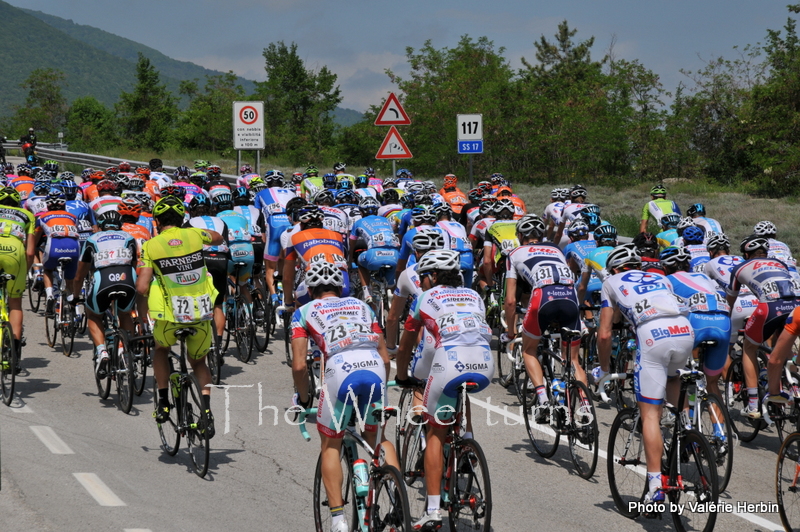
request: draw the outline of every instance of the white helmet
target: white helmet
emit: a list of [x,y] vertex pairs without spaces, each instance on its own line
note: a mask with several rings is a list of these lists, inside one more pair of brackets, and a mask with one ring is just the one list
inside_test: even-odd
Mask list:
[[545,230],[545,224],[537,214],[530,213],[523,216],[516,224],[516,232],[527,237],[541,238],[544,234]]
[[436,250],[426,253],[420,260],[417,267],[417,273],[422,273],[430,271],[456,271],[460,270],[460,252],[453,250]]
[[[306,285],[311,288],[324,285],[342,287],[344,283],[343,275],[341,270],[331,263],[327,262],[324,255],[319,255],[312,258],[311,263],[306,273],[305,279]],[[314,260],[320,257],[320,260]]]
[[606,268],[610,270],[620,267],[627,264],[632,264],[641,265],[641,258],[635,245],[631,243],[618,246],[611,251],[607,257],[606,264]]
[[680,231],[689,227],[695,225],[693,220],[692,218],[687,216],[682,218],[681,219],[678,223],[676,228],[679,232]]
[[433,228],[420,228],[414,235],[412,239],[412,248],[417,251],[422,251],[439,250],[444,248],[444,236],[440,230]]
[[730,242],[728,238],[724,233],[719,233],[713,232],[708,235],[706,245],[707,251],[713,251],[719,249],[726,249],[726,250],[730,248]]
[[761,221],[754,226],[753,233],[758,236],[763,237],[773,237],[777,234],[777,229],[775,225],[770,221]]

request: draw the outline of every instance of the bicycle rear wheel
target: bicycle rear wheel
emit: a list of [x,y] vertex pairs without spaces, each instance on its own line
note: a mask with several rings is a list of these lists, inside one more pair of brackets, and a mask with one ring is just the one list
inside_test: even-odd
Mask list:
[[[145,387],[146,381],[147,368],[149,357],[150,344],[148,339],[142,339],[137,341],[130,346],[132,348],[134,392],[136,396],[141,396]],[[137,335],[142,336],[144,332],[141,322],[137,319],[135,326]]]
[[714,454],[718,476],[720,493],[726,490],[732,471],[733,463],[734,433],[725,407],[715,395],[709,394],[699,403],[700,413],[700,426],[696,427],[707,440]]
[[[99,378],[95,369],[97,361],[97,354],[96,350],[93,357],[92,368],[93,374],[95,378],[97,388],[99,397],[103,400],[107,399],[109,397],[111,388],[111,375],[109,366],[110,360],[110,356],[109,354],[109,359],[106,363],[107,377]],[[111,346],[109,345],[109,341],[107,338],[106,345],[106,349],[110,354]]]
[[560,436],[559,431],[554,428],[556,424],[553,418],[559,405],[555,404],[550,387],[552,380],[552,374],[548,363],[544,363],[542,367],[544,374],[548,399],[550,406],[544,406],[537,404],[536,393],[532,386],[528,386],[529,376],[525,376],[522,386],[526,394],[530,394],[531,398],[530,407],[524,408],[524,414],[525,426],[532,445],[535,451],[544,458],[549,458],[554,455],[558,447]]
[[680,441],[680,448],[671,454],[668,485],[675,485],[675,480],[681,479],[682,485],[680,489],[668,491],[670,501],[682,507],[682,511],[672,512],[673,523],[678,531],[682,532],[689,530],[701,530],[707,532],[713,530],[717,516],[716,512],[706,512],[702,503],[710,503],[715,506],[719,498],[717,470],[715,465],[713,452],[704,437],[694,429],[685,432]]
[[253,346],[253,339],[254,333],[253,324],[248,306],[241,301],[237,306],[235,329],[235,340],[237,348],[238,357],[243,363],[247,363],[251,357]]
[[[321,454],[317,462],[315,473],[313,489],[313,504],[315,527],[316,532],[329,532],[331,528],[331,516],[327,493],[322,480],[321,467]],[[343,478],[341,497],[343,502],[344,513],[351,530],[360,530],[357,526],[357,510],[355,502],[355,495],[352,472],[349,465],[346,449],[343,445],[340,462],[342,468]]]
[[[178,419],[177,404],[175,399],[180,394],[173,379],[169,379],[168,393],[170,404],[170,410],[169,419],[163,423],[156,422],[162,444],[162,448],[167,455],[173,456],[178,452],[181,436],[177,423]],[[154,378],[153,380],[153,400],[154,412],[158,410],[158,386]],[[172,364],[170,360],[170,368],[172,373]]]
[[65,356],[69,357],[72,353],[74,345],[74,340],[76,329],[74,309],[73,305],[62,298],[62,305],[60,324],[62,351]]
[[112,378],[115,380],[117,392],[118,404],[121,410],[128,415],[132,406],[134,391],[134,367],[132,355],[127,338],[127,332],[123,330],[119,330],[114,340],[115,354],[111,355],[112,363]]
[[641,430],[641,421],[636,410],[632,409],[624,409],[617,414],[610,430],[608,440],[607,463],[607,473],[611,494],[617,508],[622,515],[629,518],[634,518],[639,515],[639,511],[630,509],[629,504],[641,501],[647,489],[646,474],[646,465],[643,436]]
[[33,283],[28,288],[29,301],[31,309],[35,314],[39,311],[42,300],[44,296],[44,289],[43,285],[38,288],[40,289],[33,291]]
[[761,427],[762,420],[758,419],[754,420],[750,419],[744,412],[748,405],[749,398],[745,382],[741,356],[732,362],[725,377],[725,384],[722,395],[734,430],[737,434],[740,441],[745,442],[750,442],[756,437]]
[[411,424],[408,414],[413,404],[414,390],[411,388],[403,388],[398,403],[398,413],[395,418],[396,422],[395,441],[395,448],[398,453],[402,451],[406,433],[406,429],[410,432],[414,425]]
[[4,404],[9,406],[13,400],[15,381],[15,371],[18,356],[14,346],[12,329],[9,322],[3,322],[0,332],[0,391],[2,391],[2,399]]
[[800,529],[800,488],[797,483],[800,479],[800,432],[788,435],[781,446],[778,456],[776,468],[776,498],[782,523],[786,530],[795,530]]
[[490,476],[487,462],[482,449],[476,440],[466,439],[457,444],[456,451],[455,467],[449,480],[449,493],[448,514],[451,532],[476,530],[488,532],[491,530],[492,501]]
[[586,386],[581,381],[574,381],[568,388],[571,419],[567,420],[568,426],[568,439],[571,457],[579,476],[587,480],[593,476],[597,464],[599,448],[599,432],[596,413],[590,394]]
[[220,360],[221,356],[220,347],[216,334],[214,333],[211,347],[206,357],[206,363],[210,371],[212,384],[217,385],[221,382],[221,371]]
[[45,316],[45,326],[47,342],[49,347],[53,348],[56,344],[58,331],[58,313],[56,308],[52,317]]
[[262,354],[267,348],[270,340],[269,327],[269,309],[267,305],[267,298],[263,289],[257,288],[251,291],[253,304],[252,303],[253,314],[254,340],[255,348]]
[[402,475],[406,488],[410,515],[412,519],[420,518],[425,513],[427,506],[424,472],[424,455],[423,438],[425,437],[423,424],[408,423],[403,444],[400,460]]
[[370,516],[368,529],[372,531],[397,530],[408,531],[412,530],[408,499],[400,473],[395,467],[386,464],[373,473],[371,481],[374,485],[373,503],[370,509]]
[[224,337],[223,343],[220,345],[221,349],[220,354],[226,354],[230,345],[231,338],[235,329],[235,318],[232,307],[228,306],[225,311],[225,323],[222,337]]
[[195,473],[200,477],[204,477],[208,469],[209,461],[209,440],[206,428],[209,422],[203,403],[201,391],[196,378],[192,375],[186,375],[183,380],[182,401],[182,410],[185,427],[186,443]]
[[[284,323],[284,333],[285,355],[288,367],[292,367],[291,331],[291,325],[290,316],[285,315],[283,319]],[[289,313],[285,311],[287,315]]]

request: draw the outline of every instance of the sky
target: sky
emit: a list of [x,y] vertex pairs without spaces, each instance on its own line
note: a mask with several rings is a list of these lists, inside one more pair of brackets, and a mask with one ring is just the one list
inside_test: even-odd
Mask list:
[[263,49],[273,41],[295,42],[307,68],[315,70],[325,66],[337,75],[343,98],[341,106],[361,111],[379,103],[395,88],[384,72],[389,69],[401,76],[409,72],[405,48],[420,49],[428,39],[436,49],[456,46],[461,36],[487,37],[498,47],[506,47],[505,57],[514,68],[522,67],[521,58],[534,62],[535,43],[543,35],[552,41],[559,22],[566,19],[572,28],[577,28],[576,42],[595,36],[593,58],[602,58],[613,39],[616,58],[637,60],[659,75],[666,90],[673,90],[681,82],[691,82],[680,70],[698,70],[713,57],[736,58],[735,47],[764,41],[767,29],[782,29],[788,17],[787,0],[493,0],[403,0],[222,0],[6,0],[13,5],[37,10],[82,24],[93,26],[155,48],[167,56],[222,71],[233,70],[237,75],[258,81],[265,80]]

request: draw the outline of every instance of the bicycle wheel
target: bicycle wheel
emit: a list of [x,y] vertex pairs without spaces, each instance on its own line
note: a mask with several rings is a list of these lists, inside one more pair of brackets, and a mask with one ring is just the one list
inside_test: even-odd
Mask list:
[[69,357],[72,353],[74,345],[74,339],[76,331],[75,317],[73,305],[62,298],[62,305],[60,324],[62,351],[65,356]]
[[796,432],[789,435],[784,441],[779,451],[776,469],[776,499],[782,524],[786,530],[795,530],[800,529],[800,489],[797,484],[800,479],[800,433]]
[[42,300],[44,296],[44,287],[40,286],[38,290],[33,290],[33,285],[29,285],[28,288],[29,301],[31,309],[35,314],[39,311]]
[[513,358],[511,362],[516,395],[519,402],[525,408],[532,408],[536,403],[537,397],[534,389],[528,377],[524,361],[521,344],[515,344],[513,351]]
[[17,363],[17,353],[14,347],[12,328],[9,322],[3,322],[0,332],[0,391],[2,391],[2,396],[3,402],[6,406],[10,405],[13,399],[15,383],[15,370]]
[[497,368],[499,384],[506,389],[510,385],[513,379],[513,360],[506,351],[508,345],[498,341],[497,348]]
[[[321,467],[321,454],[316,465],[313,489],[313,504],[315,527],[316,532],[329,532],[331,528],[331,516],[327,493],[322,480]],[[356,498],[354,489],[352,471],[349,465],[347,450],[343,445],[340,462],[342,469],[343,479],[341,496],[343,503],[344,514],[350,526],[350,530],[358,530],[357,524],[357,510],[355,502]]]
[[715,395],[709,394],[699,403],[700,413],[699,427],[695,427],[706,439],[714,453],[719,483],[719,491],[723,492],[727,487],[732,472],[733,462],[734,433],[725,407]]
[[761,427],[761,419],[753,420],[743,413],[749,402],[747,387],[745,383],[741,356],[732,362],[725,377],[725,385],[723,389],[723,396],[732,426],[741,442],[750,442],[756,437]]
[[224,340],[222,344],[220,353],[223,354],[227,353],[233,333],[232,331],[235,330],[235,327],[233,309],[229,305],[225,311],[225,323],[223,333]]
[[266,297],[262,289],[255,289],[251,291],[253,304],[252,303],[253,314],[254,340],[255,348],[262,354],[267,348],[270,340],[268,319],[269,313],[266,302]]
[[414,390],[411,388],[403,388],[398,403],[398,413],[395,418],[396,422],[395,441],[395,448],[399,453],[403,448],[407,428],[409,433],[414,426],[410,422],[410,418],[408,414],[413,404]]
[[291,329],[290,316],[285,315],[283,319],[284,325],[283,331],[284,333],[285,355],[288,367],[292,367],[292,360],[291,337]]
[[706,512],[703,503],[710,503],[715,506],[718,502],[719,496],[717,470],[715,465],[713,451],[703,436],[695,430],[687,430],[680,439],[680,448],[671,454],[669,469],[668,487],[676,485],[676,480],[683,483],[680,488],[668,491],[669,500],[683,509],[672,513],[673,523],[680,532],[691,530],[712,531],[717,517],[716,512]]
[[571,457],[579,476],[587,480],[593,476],[597,463],[599,448],[599,432],[596,412],[589,392],[585,384],[579,381],[573,381],[568,390],[571,419],[568,420],[568,439]]
[[536,393],[532,386],[528,386],[529,378],[526,373],[522,386],[526,393],[531,395],[531,406],[524,408],[524,414],[525,426],[532,445],[535,451],[544,458],[549,458],[554,455],[558,447],[560,436],[559,431],[554,429],[558,425],[553,417],[556,413],[556,409],[561,407],[554,402],[550,387],[552,375],[548,364],[543,364],[542,368],[544,373],[548,398],[551,406],[547,407],[537,404]]
[[[628,378],[615,381],[614,385],[615,399],[615,404],[618,411],[627,408],[635,408],[637,404],[634,387],[634,382],[632,378]],[[614,362],[614,367],[611,372],[618,373],[626,373],[630,375],[634,374],[634,368],[635,362],[634,357],[634,353],[626,349],[621,349]]]
[[[143,339],[135,342],[130,346],[132,350],[133,368],[133,374],[134,392],[136,396],[141,396],[145,387],[148,361],[149,357],[149,340]],[[135,327],[138,335],[143,335],[142,325],[137,321]]]
[[475,440],[465,439],[458,444],[455,450],[456,454],[455,467],[449,480],[449,494],[448,515],[451,532],[479,530],[487,532],[491,530],[492,501],[491,492],[491,484],[488,466],[483,450]]
[[[169,419],[163,423],[156,422],[162,444],[162,448],[167,455],[172,456],[176,455],[179,449],[181,434],[177,426],[178,419],[177,404],[175,400],[176,396],[179,392],[170,378],[169,394],[170,398],[170,410]],[[154,378],[153,383],[153,395],[154,413],[158,408],[158,388]]]
[[426,512],[427,502],[424,473],[424,448],[423,439],[425,435],[423,424],[408,423],[400,459],[402,475],[406,488],[410,515],[412,519],[418,519]]
[[205,410],[199,385],[194,375],[184,375],[181,393],[182,409],[187,447],[195,473],[200,477],[204,477],[208,469],[209,461],[209,442],[208,433],[205,429],[208,423],[208,419]]
[[238,357],[243,363],[247,363],[251,357],[253,346],[253,339],[254,333],[253,324],[248,306],[241,301],[237,306],[235,330],[235,340],[237,348]]
[[121,410],[128,415],[132,406],[134,391],[134,366],[132,354],[129,346],[127,332],[124,330],[119,330],[114,340],[116,348],[115,353],[112,357],[112,379],[115,380],[117,392],[118,404]]
[[56,344],[58,331],[58,312],[56,308],[52,317],[45,317],[45,326],[47,342],[49,347],[53,348]]
[[106,349],[109,354],[109,360],[106,364],[107,368],[107,375],[103,378],[99,378],[95,369],[96,367],[97,355],[95,351],[92,364],[92,371],[95,378],[97,388],[99,397],[103,400],[107,399],[109,396],[111,388],[111,374],[109,365],[112,347],[106,339]]
[[396,530],[408,531],[412,530],[408,498],[399,471],[394,467],[387,464],[377,469],[371,476],[371,483],[375,486],[372,495],[372,504],[370,511],[368,530],[373,531]]
[[647,489],[646,474],[646,466],[643,436],[641,432],[641,422],[636,409],[624,409],[618,413],[610,429],[608,440],[607,463],[607,473],[611,494],[617,508],[622,515],[629,518],[634,518],[639,515],[639,511],[630,509],[629,504],[641,501]]
[[217,385],[221,382],[221,367],[219,363],[221,354],[219,342],[216,335],[213,335],[212,344],[206,357],[206,363],[210,371],[212,384]]

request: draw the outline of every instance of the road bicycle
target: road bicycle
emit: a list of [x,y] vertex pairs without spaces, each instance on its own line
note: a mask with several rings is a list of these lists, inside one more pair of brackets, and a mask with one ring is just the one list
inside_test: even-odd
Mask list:
[[[744,376],[743,359],[743,352],[741,348],[741,343],[738,343],[739,348],[734,348],[730,354],[732,360],[724,379],[720,379],[721,394],[724,400],[733,428],[741,442],[750,442],[757,436],[760,431],[768,426],[768,422],[763,419],[752,419],[744,414],[749,402],[749,398]],[[758,364],[757,371],[759,378],[758,385],[759,407],[762,407],[761,398],[766,390],[766,376],[767,358],[764,346],[760,346],[757,353],[757,360]]]
[[800,479],[800,432],[795,432],[785,437],[778,454],[775,479],[776,499],[782,524],[787,531],[800,529],[800,487],[797,483]]
[[[678,407],[666,403],[665,407],[677,420],[669,427],[662,426],[665,439],[661,464],[662,488],[667,495],[668,503],[652,503],[644,508],[640,505],[648,490],[644,444],[640,411],[636,408],[625,408],[618,413],[609,432],[607,458],[607,471],[612,497],[619,512],[626,517],[635,518],[644,512],[649,517],[659,516],[669,508],[674,524],[678,531],[695,530],[712,531],[716,521],[716,511],[708,511],[716,507],[719,497],[719,483],[714,453],[707,440],[699,431],[687,428],[678,419],[686,403],[687,389],[704,376],[697,370],[680,369],[678,373],[681,384]],[[610,401],[604,390],[604,384],[627,376],[621,373],[605,375],[599,382],[599,389],[604,401]]]
[[13,399],[15,383],[16,369],[18,365],[18,354],[14,344],[12,327],[9,321],[7,283],[14,280],[16,276],[4,272],[0,272],[0,390],[3,402],[6,406],[10,405]]
[[[380,441],[388,418],[396,415],[398,411],[389,407],[374,410],[370,415],[378,426],[376,447],[372,448],[360,434],[354,424],[348,425],[344,432],[341,454],[341,464],[343,472],[342,497],[345,515],[351,530],[364,531],[412,531],[408,499],[401,474],[395,467],[383,462]],[[316,532],[328,532],[331,527],[330,506],[323,482],[320,455],[316,466],[313,491],[313,500],[315,527]],[[305,418],[316,415],[318,409],[310,408],[300,413],[300,431],[307,442],[311,439],[305,427]],[[368,465],[358,458],[359,448],[368,456]],[[368,468],[365,479],[358,470]]]
[[[463,437],[466,427],[466,393],[479,387],[478,383],[464,382],[458,388],[455,416],[447,431],[444,442],[444,465],[442,478],[441,505],[447,511],[451,531],[475,530],[488,532],[491,528],[492,506],[491,485],[488,464],[481,446],[475,439]],[[426,437],[425,420],[418,414],[412,415],[406,414],[403,443],[400,461],[403,478],[408,489],[411,515],[415,519],[421,517],[426,510],[424,458]]]
[[43,276],[43,265],[39,263],[40,264],[34,264],[29,270],[27,276],[27,286],[30,306],[32,311],[35,313],[39,311],[41,303],[45,296],[45,290]]
[[[225,335],[225,339],[221,351],[227,351],[232,336],[236,344],[238,357],[243,363],[249,362],[252,352],[255,332],[252,318],[251,307],[245,302],[238,282],[229,279],[228,284],[230,292],[227,299]],[[234,279],[238,279],[240,269],[247,265],[243,262],[237,262],[234,266]]]
[[617,411],[636,407],[636,397],[634,387],[634,369],[638,347],[635,331],[629,325],[619,325],[612,328],[612,342],[611,373],[627,374],[627,378],[618,380],[613,383],[614,401]]
[[[566,435],[569,446],[570,454],[578,475],[585,479],[591,478],[596,468],[599,450],[599,431],[596,413],[591,394],[585,384],[575,378],[571,356],[572,342],[580,337],[581,332],[567,328],[561,328],[555,333],[549,329],[545,332],[540,343],[538,353],[544,377],[545,388],[549,402],[547,406],[537,404],[537,393],[533,385],[528,385],[529,377],[526,372],[521,386],[527,396],[524,402],[524,417],[526,429],[534,450],[545,459],[554,455],[558,447],[561,435]],[[563,357],[552,348],[562,343],[567,346]],[[561,371],[559,378],[556,369],[560,367]]]
[[375,312],[376,319],[382,330],[386,330],[386,321],[391,303],[392,296],[386,276],[394,267],[390,265],[384,265],[377,270],[369,272],[369,290],[372,300],[372,307]]
[[[526,371],[524,363],[522,348],[521,325],[523,317],[526,311],[521,306],[517,306],[516,314],[518,335],[508,343],[498,342],[497,362],[499,384],[506,388],[514,382],[517,399],[526,408],[533,405],[527,403],[532,399],[535,400],[535,396],[524,393],[523,385],[526,381],[525,377]],[[506,326],[505,311],[501,313],[501,324],[503,330],[507,330]]]
[[45,317],[45,325],[47,340],[49,347],[55,347],[59,331],[61,334],[62,353],[69,358],[73,350],[75,333],[78,327],[75,315],[74,303],[67,300],[68,294],[67,281],[64,276],[64,268],[73,260],[68,257],[61,257],[53,274],[53,287],[58,289],[58,294],[55,298],[55,306],[53,314]]
[[[135,375],[133,354],[130,345],[128,332],[120,327],[118,317],[117,299],[129,295],[123,291],[109,292],[110,308],[103,316],[105,324],[105,344],[109,357],[105,376],[99,377],[95,371],[95,377],[99,395],[104,401],[110,395],[111,381],[115,382],[118,406],[126,415],[131,411],[133,399]],[[92,367],[96,367],[97,354],[95,350]]]
[[269,344],[271,334],[272,320],[271,316],[273,316],[270,299],[263,284],[254,282],[252,276],[248,283],[248,290],[250,291],[252,303],[252,310],[254,343],[254,347],[261,353],[265,352]]
[[[169,380],[169,418],[163,423],[157,423],[163,450],[170,456],[177,455],[181,438],[185,438],[187,447],[194,471],[199,477],[204,477],[208,469],[209,461],[209,440],[207,428],[209,421],[203,402],[201,389],[196,378],[188,372],[186,358],[186,337],[196,334],[196,328],[180,328],[175,331],[175,335],[179,342],[179,354],[170,351],[169,356],[170,375]],[[154,413],[158,410],[158,384],[154,380],[153,391]],[[178,360],[178,371],[175,370],[175,360]]]
[[147,367],[151,365],[151,353],[154,346],[154,341],[151,330],[149,321],[146,316],[143,318],[138,316],[134,309],[132,316],[135,331],[134,335],[127,338],[132,352],[134,377],[134,393],[140,397],[144,390],[146,382]]

